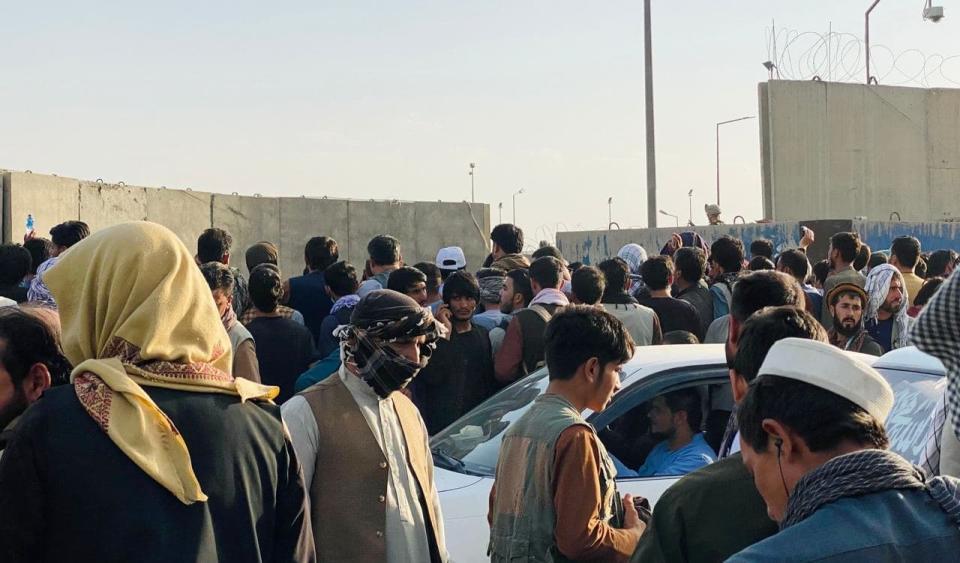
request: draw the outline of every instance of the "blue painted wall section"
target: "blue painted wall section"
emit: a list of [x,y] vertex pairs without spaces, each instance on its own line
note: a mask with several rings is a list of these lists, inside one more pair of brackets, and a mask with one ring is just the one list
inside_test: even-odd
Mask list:
[[[723,234],[742,239],[748,255],[751,242],[759,237],[774,241],[775,253],[798,246],[800,222],[782,222],[775,223],[704,226],[685,228],[668,228],[562,232],[557,234],[557,245],[568,261],[580,261],[586,265],[594,264],[616,255],[621,247],[629,243],[637,243],[644,247],[650,255],[658,254],[674,232],[693,231],[701,235],[709,244]],[[853,221],[852,226],[874,251],[889,249],[891,241],[897,236],[910,235],[917,237],[925,251],[948,248],[960,251],[960,223],[932,222],[928,223]],[[817,241],[827,240],[833,233],[817,232]]]

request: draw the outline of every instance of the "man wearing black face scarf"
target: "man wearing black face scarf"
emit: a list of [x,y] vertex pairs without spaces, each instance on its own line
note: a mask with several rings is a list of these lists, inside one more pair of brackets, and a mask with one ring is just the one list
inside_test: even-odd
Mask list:
[[282,412],[303,470],[304,480],[309,492],[317,557],[319,561],[368,562],[447,561],[442,516],[433,478],[433,468],[426,429],[416,406],[401,392],[426,364],[441,329],[430,313],[407,296],[391,290],[375,290],[360,300],[351,317],[351,324],[340,329],[342,365],[337,373],[295,396],[283,405]]

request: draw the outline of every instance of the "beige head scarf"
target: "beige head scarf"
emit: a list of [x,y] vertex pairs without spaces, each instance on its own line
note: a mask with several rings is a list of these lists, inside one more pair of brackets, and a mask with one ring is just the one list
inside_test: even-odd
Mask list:
[[149,222],[132,222],[101,230],[71,248],[44,277],[59,306],[64,353],[75,367],[71,379],[81,404],[109,437],[131,460],[185,504],[207,500],[194,473],[187,445],[173,424],[144,391],[143,386],[163,387],[182,391],[231,394],[246,399],[273,399],[279,390],[230,376],[232,361],[230,342],[204,279],[183,243],[167,228]]

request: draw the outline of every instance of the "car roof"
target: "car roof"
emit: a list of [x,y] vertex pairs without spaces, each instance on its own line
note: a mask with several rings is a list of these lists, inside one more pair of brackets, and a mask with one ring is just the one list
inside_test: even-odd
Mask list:
[[918,371],[943,376],[946,374],[945,367],[940,360],[921,351],[914,346],[909,346],[890,351],[877,360],[873,367],[909,371]]
[[726,358],[723,344],[686,344],[682,345],[657,345],[637,347],[633,358],[625,364],[623,368],[629,379],[641,379],[648,374],[685,366],[720,364],[726,364]]

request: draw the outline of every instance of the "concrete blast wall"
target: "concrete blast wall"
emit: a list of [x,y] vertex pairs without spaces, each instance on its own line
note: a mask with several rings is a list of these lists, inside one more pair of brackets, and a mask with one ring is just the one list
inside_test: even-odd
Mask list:
[[362,268],[366,258],[366,243],[376,234],[391,234],[400,240],[405,262],[434,261],[438,248],[454,245],[463,247],[470,269],[477,270],[489,251],[487,239],[491,228],[489,206],[484,204],[432,202],[366,201],[304,198],[273,198],[215,194],[195,191],[106,184],[23,172],[0,171],[3,191],[3,242],[21,240],[27,215],[33,214],[39,232],[45,236],[54,225],[69,220],[83,220],[96,230],[127,221],[147,220],[163,224],[177,234],[191,252],[195,252],[197,238],[203,230],[212,226],[226,229],[234,239],[232,264],[244,270],[244,250],[261,239],[273,242],[280,248],[281,268],[287,276],[298,275],[304,267],[303,247],[311,236],[327,235],[338,241],[341,257]]
[[942,221],[960,218],[960,89],[928,89],[805,81],[774,81],[759,84],[759,99],[764,215],[776,221],[792,221],[811,217],[850,218],[864,217],[872,221],[887,221],[895,211],[903,221]]
[[[811,228],[816,234],[816,242],[807,250],[811,261],[816,261],[827,257],[830,236],[837,232],[854,231],[859,233],[862,240],[874,251],[887,251],[895,237],[905,235],[910,235],[918,238],[924,251],[943,249],[952,249],[960,251],[960,223],[922,223],[833,220],[819,220],[758,224],[707,226],[690,227],[682,229],[697,232],[709,245],[721,235],[728,235],[743,241],[747,256],[751,242],[760,238],[770,239],[774,244],[775,254],[798,245],[801,225]],[[638,243],[651,255],[656,255],[678,229],[659,228],[598,231],[564,232],[557,234],[557,244],[566,259],[595,265],[602,260],[615,256],[622,246],[629,243]]]

